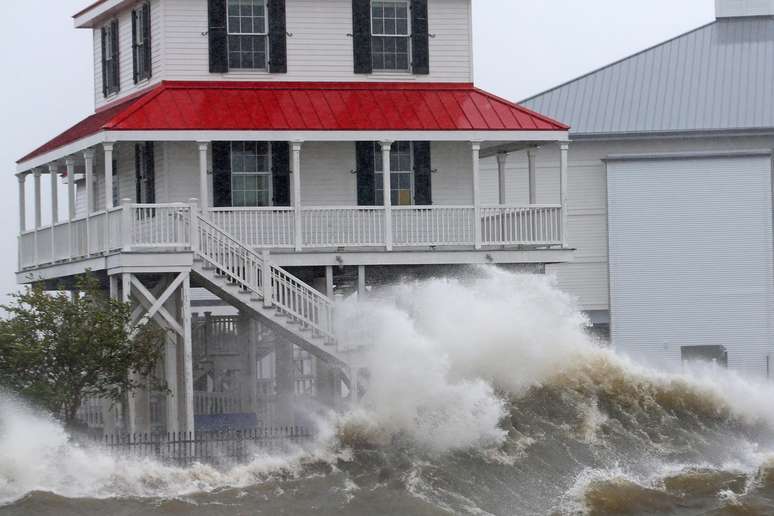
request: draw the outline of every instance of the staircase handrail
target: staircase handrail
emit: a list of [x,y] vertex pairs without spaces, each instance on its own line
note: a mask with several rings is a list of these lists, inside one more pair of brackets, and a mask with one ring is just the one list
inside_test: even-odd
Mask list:
[[[277,265],[267,262],[255,251],[201,215],[196,213],[196,223],[191,226],[197,228],[198,234],[192,240],[195,253],[228,276],[236,283],[256,295],[266,303],[273,305],[286,315],[309,327],[330,341],[334,343],[333,324],[333,303],[329,298]],[[221,248],[226,247],[231,248],[223,254],[229,257],[229,252],[245,263],[226,263],[205,248],[207,244],[203,245],[203,241],[215,243]],[[272,299],[266,300],[265,280],[271,281],[271,288],[267,290]],[[261,271],[267,266],[269,274],[264,276]]]

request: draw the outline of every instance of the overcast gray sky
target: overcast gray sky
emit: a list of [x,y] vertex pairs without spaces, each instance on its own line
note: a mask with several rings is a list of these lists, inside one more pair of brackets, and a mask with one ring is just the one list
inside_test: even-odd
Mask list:
[[[512,100],[519,100],[713,20],[714,0],[473,0],[477,86]],[[0,35],[0,67],[4,79],[0,84],[0,190],[0,303],[15,286],[14,272],[17,264],[18,205],[15,160],[93,112],[92,53],[89,31],[73,29],[71,15],[93,0],[1,0],[0,13],[5,23]]]

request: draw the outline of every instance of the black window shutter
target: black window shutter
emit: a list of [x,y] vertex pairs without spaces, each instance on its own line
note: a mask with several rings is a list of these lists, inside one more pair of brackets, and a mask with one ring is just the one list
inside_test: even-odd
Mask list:
[[231,190],[231,146],[230,142],[212,142],[213,178],[213,203],[214,207],[232,207]]
[[152,56],[151,25],[151,11],[150,4],[146,3],[143,7],[143,24],[144,46],[143,50],[145,54],[146,71],[146,75],[144,78],[152,78]]
[[115,79],[115,92],[120,91],[120,66],[119,43],[119,26],[117,20],[113,20],[111,24],[112,27],[111,34],[113,41],[113,60],[112,58],[113,75]]
[[227,23],[227,13],[226,0],[208,0],[208,17],[209,59],[210,73],[224,73],[228,72],[228,46]]
[[272,176],[273,200],[273,206],[290,206],[290,149],[289,142],[271,142]]
[[142,192],[142,153],[141,144],[135,144],[135,153],[136,193],[136,203],[143,203]]
[[137,11],[133,10],[131,13],[132,37],[132,48],[133,70],[133,81],[136,85],[139,80],[138,60],[139,60],[138,52],[137,37]]
[[423,206],[432,205],[432,177],[431,154],[431,147],[430,142],[423,141],[421,142],[413,142],[414,164],[414,176],[415,189],[414,196],[416,205]]
[[412,14],[412,70],[414,74],[423,75],[429,74],[429,34],[428,11],[428,4],[427,0],[412,0],[411,10]]
[[287,73],[287,39],[286,16],[286,4],[285,0],[268,0],[269,30],[269,54],[270,58],[269,69],[270,73]]
[[375,146],[374,142],[356,142],[357,192],[358,206],[373,206],[375,203]]
[[372,59],[371,20],[371,4],[370,0],[353,0],[353,38],[354,60],[354,73],[359,74],[369,74],[373,72]]
[[147,142],[145,145],[145,158],[147,187],[145,203],[153,204],[156,202],[155,187],[155,170],[154,147],[154,142]]
[[102,74],[103,92],[103,96],[107,97],[108,93],[108,88],[107,86],[108,82],[107,57],[106,53],[107,49],[107,31],[105,27],[101,29],[102,65]]

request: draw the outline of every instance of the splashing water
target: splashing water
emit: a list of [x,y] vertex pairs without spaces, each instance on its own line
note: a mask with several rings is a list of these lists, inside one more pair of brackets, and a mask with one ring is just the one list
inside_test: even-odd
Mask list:
[[342,345],[368,344],[369,387],[360,405],[323,423],[320,441],[285,456],[256,456],[253,462],[223,471],[200,465],[187,469],[170,468],[153,462],[120,459],[71,443],[60,425],[5,397],[0,397],[0,514],[61,513],[76,509],[82,513],[219,514],[252,513],[383,514],[702,514],[734,510],[736,514],[774,514],[774,413],[771,409],[774,388],[712,368],[694,368],[678,374],[652,371],[595,344],[584,330],[586,323],[569,296],[557,291],[550,278],[484,268],[462,279],[435,279],[387,288],[365,301],[344,300],[336,313]]

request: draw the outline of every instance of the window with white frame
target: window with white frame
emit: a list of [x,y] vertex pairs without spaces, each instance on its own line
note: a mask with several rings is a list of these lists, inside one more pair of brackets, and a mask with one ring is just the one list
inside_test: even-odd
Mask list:
[[231,168],[232,206],[237,207],[257,207],[270,206],[272,197],[271,192],[272,185],[270,145],[266,142],[231,142]]
[[409,0],[372,0],[371,9],[372,57],[373,69],[377,71],[409,71],[411,64],[410,56],[411,38]]
[[228,0],[227,9],[229,69],[266,69],[268,61],[268,25],[266,0]]
[[[414,203],[414,179],[412,146],[411,142],[396,142],[392,144],[390,156],[391,204],[395,206],[408,206]],[[384,203],[383,178],[383,166],[380,152],[377,145],[375,164],[375,194],[377,206]]]

